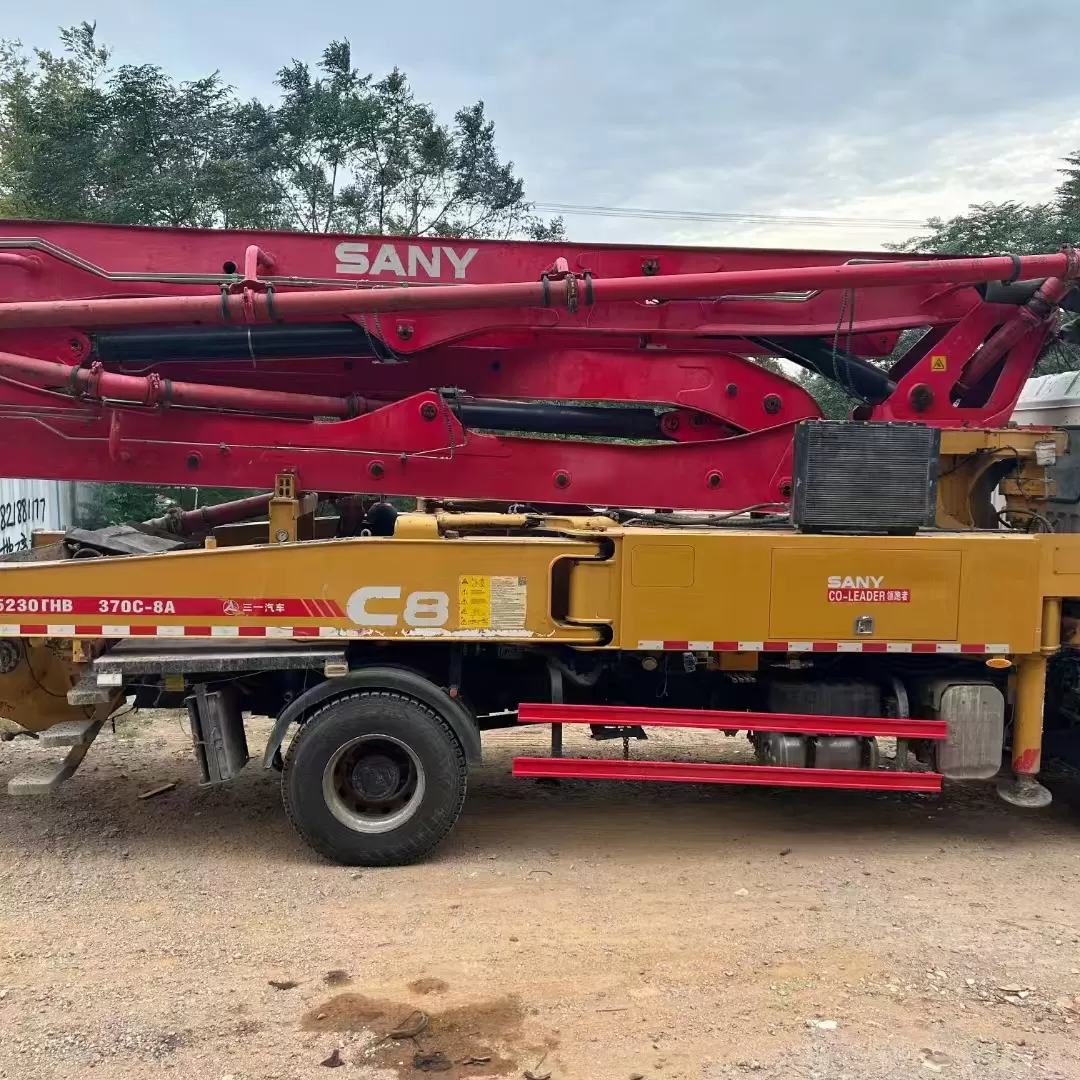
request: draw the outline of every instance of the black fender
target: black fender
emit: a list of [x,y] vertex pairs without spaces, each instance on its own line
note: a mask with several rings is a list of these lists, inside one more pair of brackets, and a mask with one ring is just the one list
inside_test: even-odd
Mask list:
[[310,688],[292,701],[277,716],[263,755],[263,768],[274,768],[274,760],[280,749],[289,727],[326,701],[359,689],[379,689],[396,691],[422,702],[445,719],[450,725],[461,745],[470,767],[481,762],[481,745],[478,724],[464,705],[422,674],[407,668],[386,666],[372,666],[352,670],[347,676],[327,679]]

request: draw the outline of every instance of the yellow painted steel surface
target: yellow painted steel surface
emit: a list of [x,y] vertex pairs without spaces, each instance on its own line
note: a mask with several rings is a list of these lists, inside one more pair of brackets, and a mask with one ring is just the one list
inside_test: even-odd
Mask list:
[[66,693],[79,680],[80,668],[71,660],[71,648],[64,650],[62,641],[50,640],[26,645],[14,670],[0,676],[0,717],[30,731],[43,730],[63,721],[85,719],[95,715],[93,707],[74,707],[67,704]]
[[598,544],[558,538],[501,539],[479,538],[423,540],[368,538],[198,550],[155,555],[0,566],[0,635],[90,637],[167,636],[301,637],[314,635],[414,639],[447,637],[595,641],[596,631],[556,622],[557,596],[565,593],[574,561],[598,556]]
[[[629,531],[623,540],[623,595],[618,628],[624,643],[644,639],[830,642],[851,640],[901,642],[1008,643],[1012,652],[1037,649],[1042,591],[1041,567],[1048,544],[1074,538],[982,533],[928,533],[912,537],[811,536],[793,533],[737,532],[682,537],[693,553],[692,566],[683,560],[666,580],[635,584],[633,568],[639,551],[658,542],[654,535]],[[863,615],[872,618],[872,631],[857,635],[854,621]]]
[[[202,550],[160,555],[0,565],[0,636],[85,638],[134,636],[259,637],[342,636],[380,640],[486,640],[637,649],[661,647],[781,649],[785,643],[861,643],[866,652],[927,642],[958,646],[1005,646],[1015,655],[1040,651],[1043,597],[1080,597],[1080,536],[935,531],[910,537],[811,536],[787,531],[607,527],[558,519],[566,535],[448,536],[410,526],[411,535],[426,531],[429,539],[365,538]],[[445,514],[438,527],[454,524]]]

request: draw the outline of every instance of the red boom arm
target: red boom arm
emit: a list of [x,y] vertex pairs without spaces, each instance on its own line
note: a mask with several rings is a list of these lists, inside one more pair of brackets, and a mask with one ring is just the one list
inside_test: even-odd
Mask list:
[[[751,359],[777,355],[831,377],[854,395],[863,418],[988,427],[1004,423],[1072,292],[1078,269],[1075,254],[963,259],[866,254],[345,237],[11,222],[0,224],[0,412],[7,474],[31,477],[246,487],[270,486],[274,472],[295,470],[306,489],[542,503],[732,509],[788,497],[793,424],[820,413],[805,389]],[[921,340],[890,367],[866,361],[888,355],[907,328],[927,329]],[[985,293],[974,287],[1000,281],[1017,283]]]

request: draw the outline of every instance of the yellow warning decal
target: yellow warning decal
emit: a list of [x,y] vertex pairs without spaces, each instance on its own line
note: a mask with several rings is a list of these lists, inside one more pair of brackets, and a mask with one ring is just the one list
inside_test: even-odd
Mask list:
[[930,362],[931,371],[947,371],[947,356],[943,354],[931,355]]
[[491,577],[486,575],[464,575],[459,578],[459,628],[464,629],[488,629],[491,623]]

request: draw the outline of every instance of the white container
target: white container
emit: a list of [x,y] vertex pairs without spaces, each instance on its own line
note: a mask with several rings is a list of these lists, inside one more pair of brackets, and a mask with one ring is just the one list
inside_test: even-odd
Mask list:
[[71,486],[64,482],[20,479],[0,479],[0,556],[29,548],[32,542],[32,535],[35,531],[64,529],[71,524]]
[[1037,377],[1027,381],[1020,395],[1012,418],[1017,424],[1025,426],[1049,426],[1063,428],[1080,426],[1080,370]]
[[[1048,471],[1055,486],[1055,494],[1049,499],[1046,514],[1058,532],[1080,533],[1080,372],[1074,371],[1048,375],[1029,379],[1021,393],[1012,418],[1020,426],[1044,426],[1067,430],[1069,437],[1068,449]],[[998,497],[997,501],[1001,506],[1005,502]]]

